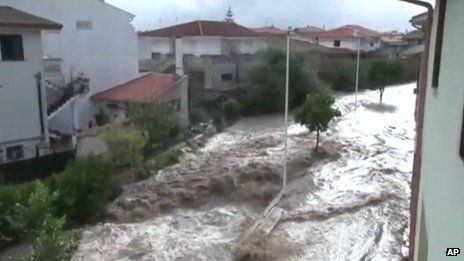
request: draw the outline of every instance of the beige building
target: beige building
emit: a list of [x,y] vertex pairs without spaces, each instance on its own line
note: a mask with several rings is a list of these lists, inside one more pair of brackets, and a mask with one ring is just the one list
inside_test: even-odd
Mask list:
[[[419,85],[418,112],[418,133],[413,175],[411,207],[412,213],[411,222],[410,247],[412,260],[447,260],[446,255],[448,248],[460,248],[464,250],[464,123],[464,72],[464,51],[462,27],[464,23],[464,0],[437,0],[433,11],[431,5],[422,1],[404,0],[428,7],[430,17],[425,28],[425,62],[422,67],[422,73]],[[463,260],[464,253],[461,253],[455,260]]]

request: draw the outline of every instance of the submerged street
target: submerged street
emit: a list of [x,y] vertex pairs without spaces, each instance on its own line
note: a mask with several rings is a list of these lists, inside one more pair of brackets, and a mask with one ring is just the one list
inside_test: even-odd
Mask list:
[[[269,236],[262,250],[267,260],[402,260],[407,253],[410,187],[415,133],[414,114],[415,98],[415,83],[386,88],[382,105],[378,104],[379,92],[367,91],[359,94],[357,110],[354,104],[354,95],[338,95],[336,104],[343,116],[334,121],[328,132],[321,135],[321,147],[319,155],[312,152],[315,145],[315,134],[309,134],[305,127],[292,123],[289,128],[289,174],[288,188],[278,206],[284,210],[281,219]],[[235,253],[234,243],[250,222],[260,214],[280,189],[281,183],[283,148],[283,115],[258,117],[246,118],[208,140],[203,148],[185,152],[179,164],[161,171],[150,179],[126,186],[122,195],[109,206],[110,222],[85,228],[80,246],[72,260],[233,260]]]

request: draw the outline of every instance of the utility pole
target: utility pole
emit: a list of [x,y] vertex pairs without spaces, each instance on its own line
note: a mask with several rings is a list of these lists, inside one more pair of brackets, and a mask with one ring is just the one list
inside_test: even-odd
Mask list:
[[358,91],[359,79],[359,75],[360,57],[360,45],[361,39],[359,36],[358,40],[357,49],[357,62],[356,75],[355,92],[355,108],[357,108],[358,104]]
[[288,146],[288,118],[289,96],[289,63],[290,45],[290,41],[291,27],[288,28],[287,36],[287,40],[286,61],[286,73],[285,94],[285,111],[284,122],[285,120],[284,127],[284,153],[283,172],[283,176],[282,191],[283,193],[286,188],[287,178],[287,168]]

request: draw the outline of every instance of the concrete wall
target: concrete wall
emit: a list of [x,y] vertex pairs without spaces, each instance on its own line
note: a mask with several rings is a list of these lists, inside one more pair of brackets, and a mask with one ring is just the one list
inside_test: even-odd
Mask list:
[[[41,71],[42,62],[42,48],[40,31],[36,30],[18,29],[1,29],[0,34],[21,34],[23,39],[24,61],[2,61],[0,56],[0,150],[4,151],[6,158],[6,147],[14,145],[24,145],[25,158],[27,158],[35,156],[35,145],[39,144],[41,136],[38,94],[36,82],[34,75]],[[44,118],[45,129],[47,127],[46,118]],[[4,161],[0,154],[0,162]],[[45,97],[42,97],[43,102]]]
[[189,115],[188,92],[188,78],[189,77],[185,76],[179,80],[177,86],[172,90],[161,98],[162,103],[163,102],[170,102],[178,99],[180,102],[180,106],[179,111],[175,112],[179,120],[179,123],[184,127],[188,126],[189,124]]
[[[461,256],[463,255],[464,223],[464,159],[459,156],[459,148],[463,121],[464,99],[464,52],[462,28],[464,21],[464,1],[458,0],[448,0],[446,14],[439,84],[437,89],[431,88],[434,52],[433,47],[430,56],[425,109],[425,120],[423,132],[423,144],[419,202],[423,202],[422,209],[418,213],[424,212],[417,224],[425,223],[426,230],[420,230],[416,235],[416,250],[423,256],[422,251],[427,251],[428,260],[443,260],[447,248],[454,247],[461,247]],[[436,37],[437,10],[435,11],[434,24],[434,29],[432,33],[432,39]],[[432,40],[431,46],[435,46],[435,40]]]
[[[138,76],[137,36],[135,30],[131,24],[132,15],[98,0],[40,0],[2,0],[1,4],[6,5],[61,23],[63,27],[60,38],[44,33],[43,37],[44,49],[54,55],[61,55],[61,57],[52,57],[63,59],[63,71],[68,82],[72,74],[76,75],[82,72],[90,79],[90,92],[76,101],[77,120],[78,128],[86,128],[89,119],[95,115],[97,107],[90,102],[89,97],[95,93],[132,79]],[[77,21],[88,21],[92,23],[90,29],[77,29]],[[70,119],[65,114],[56,116],[61,120],[65,121]]]

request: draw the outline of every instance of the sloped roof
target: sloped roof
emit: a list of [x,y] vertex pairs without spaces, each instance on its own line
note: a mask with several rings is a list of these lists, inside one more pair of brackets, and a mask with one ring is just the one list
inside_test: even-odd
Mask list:
[[379,32],[357,25],[346,25],[341,27],[330,30],[319,32],[313,32],[309,34],[312,39],[332,39],[336,38],[343,39],[359,38],[372,39],[379,39]]
[[300,33],[305,33],[316,32],[320,32],[325,31],[325,29],[314,26],[309,26],[309,25],[305,27],[299,27],[295,28],[295,30],[293,31]]
[[59,30],[64,26],[60,24],[47,19],[30,14],[8,6],[0,6],[0,27],[30,28],[42,29]]
[[100,101],[118,103],[147,103],[153,101],[167,93],[174,88],[175,88],[177,83],[175,78],[172,74],[150,73],[148,74],[125,83],[111,88],[93,95],[91,98],[94,101]]
[[235,37],[261,37],[262,35],[250,29],[232,22],[218,21],[209,21],[202,20],[198,21],[195,21],[149,31],[138,33],[142,36],[161,37],[171,37],[194,36],[212,36]]
[[405,34],[403,38],[406,39],[410,40],[415,39],[423,39],[424,37],[424,33],[422,31],[418,30],[414,30],[412,31],[411,31],[406,34]]
[[255,28],[251,29],[258,33],[269,36],[270,35],[286,35],[287,33],[287,31],[276,27],[274,26],[268,26],[264,27]]

